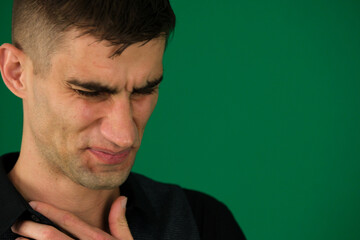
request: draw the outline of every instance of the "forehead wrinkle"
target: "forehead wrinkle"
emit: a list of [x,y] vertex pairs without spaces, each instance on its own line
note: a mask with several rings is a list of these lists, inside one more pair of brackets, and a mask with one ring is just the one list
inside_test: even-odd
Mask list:
[[[70,66],[71,71],[75,77],[79,77],[79,80],[94,80],[88,82],[104,83],[113,88],[116,86],[118,91],[125,90],[132,92],[134,88],[140,88],[146,85],[147,81],[152,81],[162,75],[163,69],[162,62],[162,56],[154,63],[151,57],[153,53],[164,48],[162,39],[154,39],[146,44],[142,43],[136,43],[130,46],[121,54],[113,58],[109,57],[118,46],[111,46],[107,41],[100,41],[92,36],[86,35],[80,37],[76,37],[76,31],[68,33],[67,43],[69,48],[65,64]],[[138,49],[153,47],[157,50],[145,50],[145,52],[139,52]],[[150,60],[145,62],[148,57]],[[100,81],[102,79],[105,81]]]
[[[113,46],[109,45],[106,41],[101,41],[99,40],[95,37],[91,35],[87,34],[81,34],[80,30],[73,29],[68,31],[65,35],[64,42],[67,46],[69,50],[68,53],[72,54],[75,57],[87,57],[94,54],[106,56],[106,58],[109,58],[113,51]],[[106,48],[99,49],[99,47],[104,47]],[[108,49],[105,52],[104,49]],[[84,53],[80,55],[79,54],[79,53]]]

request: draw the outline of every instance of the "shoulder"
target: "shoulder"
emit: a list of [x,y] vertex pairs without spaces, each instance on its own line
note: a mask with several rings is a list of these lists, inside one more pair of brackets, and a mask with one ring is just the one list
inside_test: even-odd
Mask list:
[[201,235],[201,239],[235,239],[239,240],[246,239],[241,229],[230,211],[227,206],[213,197],[204,193],[197,191],[186,189],[184,190],[186,194],[199,230]]
[[231,212],[226,205],[210,195],[197,191],[183,188],[177,185],[173,184],[162,183],[151,179],[140,174],[132,173],[131,177],[141,184],[145,191],[151,191],[159,196],[170,195],[176,199],[179,197],[178,193],[180,192],[184,197],[184,201],[186,201],[190,208],[200,234],[201,239],[211,240],[216,239],[239,240],[246,239],[243,233]]

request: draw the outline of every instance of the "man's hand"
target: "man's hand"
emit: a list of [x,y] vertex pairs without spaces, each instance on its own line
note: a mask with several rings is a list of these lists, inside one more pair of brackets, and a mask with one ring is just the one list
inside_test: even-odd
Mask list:
[[[30,204],[34,210],[42,214],[77,239],[112,240],[118,239],[125,240],[134,240],[131,234],[125,217],[126,205],[127,198],[121,196],[115,200],[111,207],[110,213],[108,218],[110,231],[111,235],[97,228],[91,226],[72,214],[62,210],[60,210],[50,205],[40,202],[30,202]],[[38,240],[46,240],[50,239],[55,240],[62,240],[73,239],[68,235],[51,226],[37,223],[30,221],[23,221],[12,226],[12,231],[24,237],[18,239],[25,239],[30,238]]]

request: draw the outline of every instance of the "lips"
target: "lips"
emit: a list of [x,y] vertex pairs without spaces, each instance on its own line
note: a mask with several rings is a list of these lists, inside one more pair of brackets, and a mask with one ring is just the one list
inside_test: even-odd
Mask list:
[[96,156],[98,160],[105,164],[120,164],[125,161],[130,153],[130,149],[128,149],[118,152],[113,152],[108,150],[96,148],[89,148],[88,150],[94,155]]

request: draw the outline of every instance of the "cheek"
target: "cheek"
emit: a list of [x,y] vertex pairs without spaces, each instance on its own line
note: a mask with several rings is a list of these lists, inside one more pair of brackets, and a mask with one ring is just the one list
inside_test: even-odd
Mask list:
[[[50,136],[51,136],[54,128],[53,126],[59,125],[60,120],[59,116],[62,114],[58,114],[58,109],[53,107],[54,97],[45,90],[47,89],[41,86],[36,87],[36,85],[33,89],[33,93],[32,97],[28,99],[28,111],[30,124],[34,131],[40,134],[44,134]],[[55,107],[59,107],[56,104]]]
[[70,117],[75,121],[84,124],[91,124],[96,121],[104,117],[108,113],[112,106],[112,102],[110,101],[94,101],[85,99],[78,97],[73,97],[73,99],[69,102],[68,106],[70,107],[69,112],[71,112],[72,116]]
[[41,101],[36,108],[37,116],[34,123],[37,129],[42,129],[38,132],[44,133],[47,137],[52,139],[52,141],[61,142],[67,142],[71,145],[84,132],[88,130],[96,120],[98,109],[77,99],[72,101],[56,101],[53,98],[52,101]]
[[86,125],[91,124],[91,122],[95,121],[100,114],[100,108],[88,103],[81,101],[77,106],[73,106],[75,107],[72,118],[74,122],[80,123],[80,125]]

